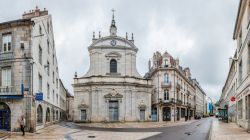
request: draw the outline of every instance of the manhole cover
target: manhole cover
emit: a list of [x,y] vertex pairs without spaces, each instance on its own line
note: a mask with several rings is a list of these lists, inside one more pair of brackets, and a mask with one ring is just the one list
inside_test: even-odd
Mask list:
[[189,135],[193,134],[190,132],[185,132],[185,134]]
[[97,136],[88,136],[88,138],[95,138]]

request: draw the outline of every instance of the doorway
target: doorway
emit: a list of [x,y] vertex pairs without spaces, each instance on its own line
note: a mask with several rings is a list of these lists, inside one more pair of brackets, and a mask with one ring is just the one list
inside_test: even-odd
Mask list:
[[[86,121],[87,117],[87,115],[86,110],[81,110],[80,114],[81,112],[81,119],[80,117],[81,121]],[[60,114],[61,116],[61,111]]]
[[140,121],[145,121],[145,109],[140,109]]
[[8,105],[4,103],[0,103],[0,129],[9,130],[10,130],[10,126],[11,118],[10,120],[11,114],[10,110],[8,106]]
[[118,121],[119,120],[118,116],[119,118],[119,110],[118,101],[109,101],[109,120],[112,121]]
[[171,111],[170,107],[164,107],[163,110],[163,121],[171,121]]
[[177,121],[181,120],[180,119],[180,109],[181,108],[177,107]]

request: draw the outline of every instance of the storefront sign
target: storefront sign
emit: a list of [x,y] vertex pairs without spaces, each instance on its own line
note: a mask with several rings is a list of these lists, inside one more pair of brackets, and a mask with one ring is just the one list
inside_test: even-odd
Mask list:
[[43,99],[43,93],[41,91],[40,93],[36,93],[35,99],[38,101],[42,101]]
[[235,96],[232,96],[230,100],[233,102],[236,100]]

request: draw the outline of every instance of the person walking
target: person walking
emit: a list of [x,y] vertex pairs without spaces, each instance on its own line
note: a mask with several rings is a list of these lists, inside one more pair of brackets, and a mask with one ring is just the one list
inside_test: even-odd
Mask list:
[[20,128],[23,134],[24,137],[25,134],[25,130],[24,132],[25,124],[25,119],[23,115],[22,115],[19,121],[20,125]]

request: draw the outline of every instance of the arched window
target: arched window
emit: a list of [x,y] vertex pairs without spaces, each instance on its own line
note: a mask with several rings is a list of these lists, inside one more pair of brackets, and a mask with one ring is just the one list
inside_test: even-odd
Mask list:
[[164,83],[169,83],[169,76],[166,72],[164,75]]
[[37,121],[38,125],[39,123],[43,123],[43,110],[41,105],[38,105],[37,110]]
[[110,73],[117,73],[117,61],[114,59],[113,58],[110,62]]
[[50,122],[50,110],[51,109],[47,108],[46,113],[46,122]]

